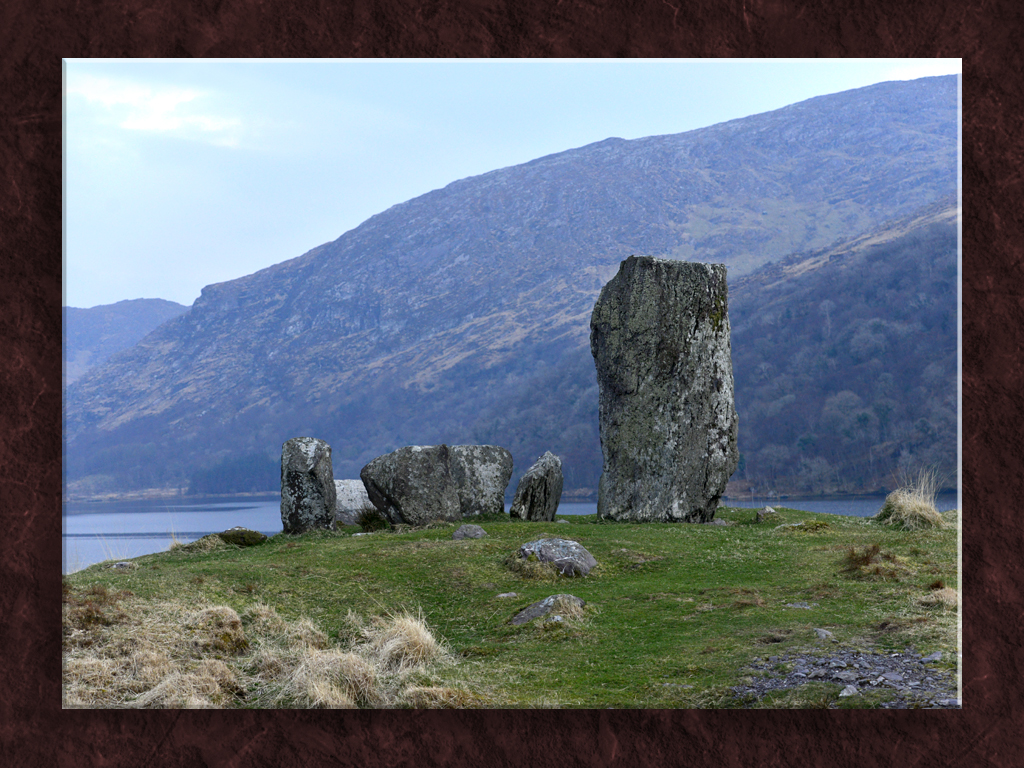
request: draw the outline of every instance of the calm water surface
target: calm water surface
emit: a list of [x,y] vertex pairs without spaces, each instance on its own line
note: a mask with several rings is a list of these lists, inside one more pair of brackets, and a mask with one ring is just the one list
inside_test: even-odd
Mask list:
[[[63,504],[63,572],[67,573],[110,559],[127,559],[168,549],[174,540],[184,543],[236,526],[241,526],[272,535],[281,532],[280,497],[275,493],[266,496],[234,499],[191,497],[181,499],[105,502],[72,502]],[[856,499],[735,499],[726,501],[728,506],[755,509],[770,506],[794,508],[813,512],[867,517],[876,514],[883,500],[879,497]],[[571,515],[596,514],[596,503],[561,503],[558,514]],[[937,497],[936,507],[941,511],[957,508],[957,497],[952,494]]]

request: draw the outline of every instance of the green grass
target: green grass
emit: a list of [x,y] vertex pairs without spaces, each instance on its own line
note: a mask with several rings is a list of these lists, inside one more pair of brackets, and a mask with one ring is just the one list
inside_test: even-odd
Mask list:
[[[946,590],[958,588],[956,526],[907,532],[864,519],[779,509],[779,522],[754,524],[754,510],[722,509],[715,515],[734,525],[600,523],[594,516],[567,516],[570,525],[503,520],[483,521],[487,538],[452,541],[453,525],[416,530],[402,529],[352,537],[359,527],[299,536],[276,535],[255,548],[191,545],[134,559],[140,568],[120,572],[93,566],[65,577],[65,594],[84,596],[100,588],[147,606],[169,601],[192,606],[228,606],[243,616],[258,603],[270,606],[287,622],[307,619],[327,637],[327,647],[348,648],[353,636],[346,615],[379,616],[418,614],[449,651],[452,662],[422,673],[417,684],[470,693],[462,705],[501,707],[742,707],[730,694],[750,662],[783,653],[827,653],[839,647],[886,650],[943,651],[943,659],[957,659],[957,615],[955,607],[927,599],[940,582]],[[511,570],[506,560],[522,543],[548,535],[577,539],[600,563],[588,577],[569,579],[540,568]],[[530,603],[563,591],[588,602],[581,616],[558,623],[536,621],[514,628],[507,620]],[[760,707],[852,706],[828,685],[775,694]],[[85,632],[108,633],[111,627],[92,614]],[[829,629],[841,645],[816,639],[813,628]],[[223,706],[254,706],[257,699],[236,696]],[[784,607],[791,602],[818,603],[813,610]],[[112,622],[126,614],[109,609]]]

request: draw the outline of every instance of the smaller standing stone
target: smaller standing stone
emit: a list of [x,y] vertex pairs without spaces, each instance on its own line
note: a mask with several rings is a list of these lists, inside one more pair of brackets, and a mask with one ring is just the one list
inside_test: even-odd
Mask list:
[[563,480],[560,458],[548,451],[526,472],[520,481],[510,509],[510,516],[529,521],[553,521],[556,513],[562,492]]
[[301,533],[315,529],[334,529],[336,497],[330,447],[325,441],[311,437],[299,437],[286,441],[282,446],[281,512],[284,533]]
[[353,525],[358,524],[359,515],[367,508],[373,506],[370,500],[362,480],[334,480],[336,491],[336,521],[343,525]]
[[450,447],[450,460],[452,477],[455,483],[460,505],[460,512],[463,518],[485,515],[504,515],[504,497],[513,469],[513,458],[510,452],[502,447],[490,445],[455,445]]
[[360,475],[370,500],[393,524],[423,525],[438,520],[453,522],[461,519],[460,503],[457,486],[453,477],[449,447],[443,444],[435,446],[407,446],[374,459],[362,469]]
[[455,541],[469,538],[476,539],[482,538],[487,536],[486,532],[481,526],[472,524],[463,524],[454,532],[452,537]]

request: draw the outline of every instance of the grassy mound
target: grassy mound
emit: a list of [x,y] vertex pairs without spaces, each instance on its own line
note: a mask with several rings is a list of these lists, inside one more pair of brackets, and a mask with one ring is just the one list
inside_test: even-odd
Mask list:
[[[133,559],[138,568],[112,569],[99,564],[65,576],[63,608],[64,707],[378,708],[385,707],[603,707],[678,708],[743,706],[732,692],[752,662],[780,654],[811,655],[842,647],[943,654],[947,671],[957,665],[957,531],[945,525],[913,534],[857,518],[778,508],[780,528],[756,524],[751,510],[722,508],[715,514],[734,524],[725,526],[660,523],[612,523],[589,516],[566,517],[570,526],[505,519],[480,521],[487,538],[452,541],[455,524],[384,529],[360,537],[357,525],[299,535],[279,534],[254,547],[182,547]],[[588,577],[567,578],[514,555],[524,542],[568,533],[590,551],[600,564]],[[536,601],[567,591],[587,602],[582,612],[564,604],[553,618],[512,625],[509,619]],[[819,683],[832,707],[868,706],[864,697],[839,698],[831,683]],[[814,629],[827,628],[837,642],[822,644]],[[793,696],[780,706],[809,706],[807,696]]]

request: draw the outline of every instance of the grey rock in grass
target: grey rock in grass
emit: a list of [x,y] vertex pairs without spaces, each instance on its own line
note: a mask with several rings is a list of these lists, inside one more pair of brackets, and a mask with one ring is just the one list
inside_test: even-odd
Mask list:
[[451,471],[459,499],[461,517],[466,518],[485,514],[489,515],[504,514],[504,497],[513,469],[513,457],[509,451],[498,446],[488,445],[456,445],[450,447]]
[[582,545],[575,541],[558,538],[550,538],[529,542],[521,546],[518,552],[519,558],[528,559],[532,554],[541,562],[553,562],[562,575],[571,576],[581,575],[586,577],[597,564],[596,560]]
[[263,533],[242,527],[237,526],[217,534],[220,539],[226,543],[242,547],[254,546],[263,543],[268,537]]
[[284,442],[282,450],[281,497],[281,514],[284,533],[299,533],[316,529],[334,529],[336,498],[330,447],[325,441],[311,437],[298,437]]
[[450,448],[444,444],[436,446],[407,446],[376,458],[363,467],[360,474],[370,500],[393,524],[423,525],[436,520],[452,522],[461,520],[460,503],[451,465]]
[[480,526],[472,524],[463,524],[453,533],[452,537],[454,540],[473,539],[479,539],[487,536],[486,531]]
[[343,525],[354,525],[358,523],[359,516],[365,508],[372,506],[364,484],[362,480],[345,479],[347,480],[335,480],[336,497],[335,516],[336,521]]
[[759,523],[776,521],[780,518],[778,513],[774,508],[767,506],[756,512],[755,522]]
[[581,608],[587,604],[581,598],[568,594],[556,594],[543,599],[532,604],[515,615],[509,622],[514,625],[521,625],[541,617],[557,609],[565,610],[565,606],[573,606]]
[[531,521],[553,521],[559,504],[563,485],[563,478],[560,459],[548,450],[531,466],[520,480],[509,513],[511,517]]
[[591,316],[591,349],[596,364],[599,389],[599,423],[604,466],[599,485],[598,517],[617,520],[705,522],[712,519],[728,480],[738,465],[737,420],[734,399],[725,266],[632,256],[621,263],[618,273],[602,289]]

